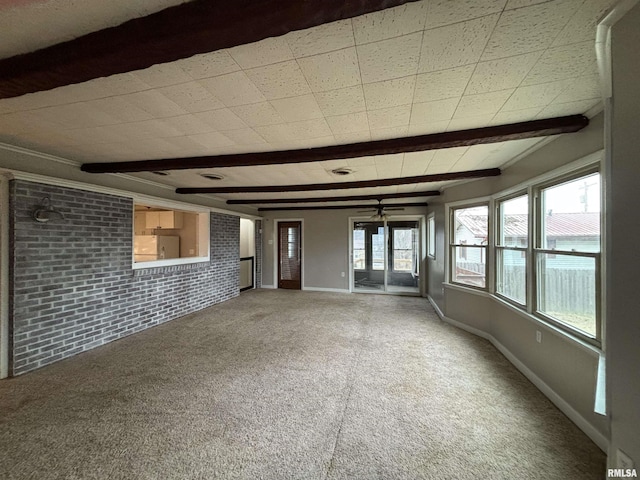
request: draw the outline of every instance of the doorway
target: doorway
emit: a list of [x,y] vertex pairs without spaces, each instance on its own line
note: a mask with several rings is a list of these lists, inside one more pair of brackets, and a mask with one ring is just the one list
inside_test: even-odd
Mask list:
[[384,220],[351,220],[351,251],[352,262],[351,266],[352,292],[420,294],[420,282],[421,258],[420,219],[389,218]]
[[244,218],[240,218],[240,263],[239,286],[240,292],[255,288],[255,225],[253,220]]
[[283,222],[278,222],[278,288],[287,289],[301,289],[302,241],[301,234],[302,230],[300,221],[285,221]]

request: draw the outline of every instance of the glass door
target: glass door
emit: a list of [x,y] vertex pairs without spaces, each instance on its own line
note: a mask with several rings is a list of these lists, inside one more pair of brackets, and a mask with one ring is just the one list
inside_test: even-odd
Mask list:
[[386,272],[388,292],[397,292],[420,293],[419,288],[419,223],[416,219],[411,221],[388,221],[387,225],[388,237],[387,268]]
[[358,221],[353,224],[353,284],[354,291],[385,291],[385,231],[384,222],[374,221]]
[[352,222],[352,290],[356,292],[382,292],[419,294],[420,238],[419,220],[395,220],[389,219],[384,221],[356,220]]

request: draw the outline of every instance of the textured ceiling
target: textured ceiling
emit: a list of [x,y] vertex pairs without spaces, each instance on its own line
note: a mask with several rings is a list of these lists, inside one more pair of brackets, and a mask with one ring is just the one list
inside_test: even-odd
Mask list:
[[[616,3],[612,0],[505,0],[451,1],[425,0],[367,15],[150,68],[0,101],[0,141],[85,163],[285,150],[351,143],[456,130],[598,111],[600,94],[594,47],[597,21]],[[166,177],[144,172],[130,175],[178,187],[277,185],[365,180],[500,167],[542,140],[536,139],[425,152],[291,165],[172,171]],[[0,56],[5,57],[34,50],[183,2],[174,0],[135,2],[54,0],[45,2],[3,2],[0,12]],[[438,189],[446,183],[321,192],[325,196],[351,194],[408,192]],[[355,172],[348,177],[336,177],[329,170],[347,166]],[[198,175],[205,172],[221,174],[225,179],[214,183]],[[319,196],[318,192],[281,194],[285,197]],[[255,194],[231,194],[222,198],[261,198]]]

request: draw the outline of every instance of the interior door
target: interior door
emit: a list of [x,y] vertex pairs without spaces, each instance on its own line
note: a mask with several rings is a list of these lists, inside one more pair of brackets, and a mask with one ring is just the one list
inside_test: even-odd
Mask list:
[[289,289],[301,289],[301,222],[278,222],[278,288]]

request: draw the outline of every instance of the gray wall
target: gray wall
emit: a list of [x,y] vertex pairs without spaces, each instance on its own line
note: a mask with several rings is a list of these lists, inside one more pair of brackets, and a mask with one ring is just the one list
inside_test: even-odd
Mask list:
[[[277,257],[274,259],[274,245],[278,243],[274,227],[277,220],[297,219],[303,221],[302,243],[303,251],[303,287],[308,288],[344,290],[349,290],[349,217],[363,216],[358,211],[363,209],[352,210],[325,210],[283,211],[265,212],[263,223],[263,252],[262,285],[273,287]],[[425,208],[411,207],[397,213],[401,215],[425,215]],[[341,276],[344,271],[345,277]]]
[[445,277],[445,246],[444,242],[445,220],[445,209],[442,204],[438,205],[429,206],[429,212],[435,214],[435,240],[436,238],[435,258],[427,258],[427,292],[433,301],[435,301],[439,308],[443,311],[445,310],[444,297],[444,288],[442,284]]
[[640,213],[638,207],[638,181],[640,173],[640,96],[638,92],[640,73],[640,3],[636,6],[612,28],[613,95],[612,106],[608,111],[611,121],[611,137],[610,154],[607,158],[609,235],[606,254],[607,262],[607,275],[609,288],[606,293],[607,309],[606,349],[607,353],[608,399],[611,424],[610,465],[615,466],[616,449],[621,449],[634,460],[636,468],[640,469],[640,299],[638,292],[638,273],[640,269],[640,255],[638,251],[638,239],[640,235]]
[[[598,357],[566,337],[527,318],[488,295],[478,295],[467,290],[444,286],[445,274],[444,262],[437,261],[444,258],[445,244],[445,203],[472,199],[492,195],[603,149],[604,114],[600,114],[591,120],[590,125],[581,132],[560,136],[504,170],[501,176],[471,182],[445,190],[444,195],[434,199],[428,210],[436,214],[436,261],[429,261],[428,279],[429,295],[447,317],[490,335],[582,417],[601,437],[608,438],[609,429],[606,417],[594,413],[594,408],[598,361]],[[542,331],[543,343],[536,343],[536,330]]]
[[[11,226],[10,301],[11,333],[13,345],[11,364],[13,375],[17,375],[214,304],[238,295],[239,249],[239,217],[211,213],[211,261],[205,263],[135,270],[131,267],[133,201],[129,198],[21,181],[12,181],[10,188]],[[65,220],[53,220],[47,224],[34,222],[30,213],[44,196],[50,196],[53,205],[65,215]]]

